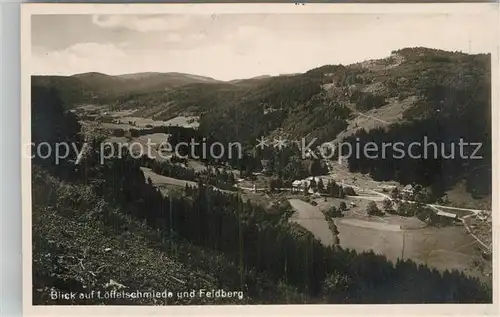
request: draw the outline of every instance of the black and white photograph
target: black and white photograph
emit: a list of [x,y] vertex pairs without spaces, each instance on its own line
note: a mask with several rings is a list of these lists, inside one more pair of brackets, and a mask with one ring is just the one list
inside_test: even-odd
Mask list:
[[270,10],[228,4],[233,10],[218,10],[218,5],[198,6],[150,5],[151,10],[129,10],[123,5],[63,5],[64,10],[24,8],[23,63],[24,130],[28,136],[23,147],[28,198],[23,199],[30,249],[26,250],[31,306],[75,305],[80,306],[318,305],[381,304],[492,304],[494,278],[493,163],[494,85],[498,79],[498,12],[476,4],[475,9],[443,11],[427,9],[414,12],[336,10],[337,6],[290,4]]

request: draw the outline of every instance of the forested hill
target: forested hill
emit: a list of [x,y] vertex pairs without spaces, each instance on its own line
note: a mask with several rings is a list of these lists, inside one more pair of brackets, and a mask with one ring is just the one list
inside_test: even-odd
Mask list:
[[[404,184],[417,183],[430,187],[430,201],[443,195],[445,191],[458,183],[465,183],[466,189],[475,199],[491,195],[492,140],[491,135],[491,86],[490,57],[486,55],[468,55],[431,51],[422,49],[416,50],[407,49],[397,52],[406,60],[399,66],[394,68],[389,72],[390,76],[386,80],[389,91],[403,101],[410,95],[416,96],[414,104],[403,111],[400,119],[391,124],[370,129],[365,128],[359,129],[345,140],[355,145],[357,137],[361,146],[371,141],[377,144],[401,142],[407,150],[412,142],[416,142],[420,146],[412,149],[412,156],[398,157],[393,149],[386,152],[387,159],[372,159],[362,153],[359,157],[350,157],[348,161],[350,170],[368,173],[376,180],[395,180]],[[468,143],[462,150],[458,147],[460,142]]]
[[217,83],[218,81],[212,78],[188,74],[178,73],[159,73],[151,72],[119,75],[113,76],[95,72],[86,73],[69,76],[32,76],[32,85],[41,86],[49,88],[56,88],[60,91],[60,96],[65,106],[69,108],[77,106],[81,104],[90,104],[99,103],[104,104],[116,101],[118,98],[131,93],[149,93],[155,91],[163,91],[186,85],[197,83]]
[[[355,142],[357,136],[363,143],[388,141],[408,143],[428,136],[430,141],[445,143],[458,142],[461,137],[467,142],[482,143],[478,160],[445,160],[439,155],[429,160],[376,160],[360,157],[348,159],[349,167],[353,172],[370,173],[373,178],[380,180],[397,180],[404,184],[417,183],[435,187],[435,195],[442,195],[443,191],[466,179],[468,191],[480,198],[491,193],[491,123],[490,54],[473,55],[418,47],[394,51],[385,59],[366,61],[350,65],[325,65],[301,74],[255,78],[230,82],[198,81],[168,88],[156,89],[154,85],[147,91],[121,91],[111,97],[93,100],[117,109],[137,109],[135,115],[166,119],[185,113],[201,115],[199,132],[223,143],[239,141],[253,147],[260,136],[283,136],[290,139],[317,139],[317,143],[335,141]],[[81,90],[72,80],[59,84],[54,78],[49,86],[56,86],[63,98],[75,91],[88,95],[91,85]],[[89,102],[88,98],[75,99],[70,103]],[[32,83],[39,85],[41,78],[34,78]]]

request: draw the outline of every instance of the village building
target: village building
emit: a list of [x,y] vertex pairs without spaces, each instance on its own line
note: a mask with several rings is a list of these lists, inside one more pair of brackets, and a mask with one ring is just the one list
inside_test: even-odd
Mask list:
[[378,187],[382,189],[382,190],[391,191],[396,188],[398,187],[395,185],[379,185]]
[[440,211],[439,210],[436,214],[439,216],[453,219],[457,219],[457,214],[448,212]]
[[316,192],[315,191],[311,186],[312,179],[317,185],[320,180],[320,178],[311,176],[303,180],[296,180],[292,182],[292,191],[295,192],[303,191],[307,189],[309,194],[313,194]]
[[413,199],[414,197],[415,192],[415,188],[410,184],[408,184],[402,189],[401,193],[404,199]]
[[296,181],[293,181],[292,186],[292,192],[297,192],[301,190],[302,188],[302,181],[298,180],[294,180]]
[[487,211],[481,211],[477,214],[476,218],[479,220],[484,222],[485,221],[491,220],[490,215]]
[[270,166],[270,161],[268,160],[261,160],[262,172],[264,174],[269,173],[271,171]]

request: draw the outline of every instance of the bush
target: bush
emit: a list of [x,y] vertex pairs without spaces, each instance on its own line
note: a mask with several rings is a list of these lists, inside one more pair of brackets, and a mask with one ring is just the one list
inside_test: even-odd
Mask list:
[[113,131],[113,135],[117,137],[121,137],[125,136],[125,133],[123,129],[114,129]]
[[138,129],[130,129],[130,136],[133,137],[139,137],[140,134]]
[[390,209],[385,212],[392,215],[397,215],[398,214],[396,210],[394,209]]
[[395,186],[391,192],[391,198],[394,199],[401,199],[402,197],[400,192],[398,188],[396,187]]
[[383,214],[382,210],[381,212],[377,205],[374,201],[372,201],[368,204],[367,209],[367,214],[371,216],[382,216]]
[[339,209],[340,212],[345,211],[347,210],[347,206],[345,202],[342,201],[340,204]]
[[383,202],[383,208],[385,212],[390,213],[394,211],[393,206],[393,204],[391,200],[389,199],[385,199]]
[[361,111],[365,111],[382,107],[383,106],[387,103],[384,96],[379,95],[375,95],[371,93],[361,93],[356,103],[356,108]]
[[346,186],[347,187],[343,187],[343,191],[345,195],[351,196],[355,196],[357,195],[355,191],[352,187]]
[[333,218],[342,217],[343,217],[342,210],[341,208],[338,209],[334,207],[336,206],[331,206],[327,213],[329,217]]

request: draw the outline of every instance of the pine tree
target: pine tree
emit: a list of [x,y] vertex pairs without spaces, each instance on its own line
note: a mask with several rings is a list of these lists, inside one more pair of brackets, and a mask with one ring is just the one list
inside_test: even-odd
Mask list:
[[324,184],[321,178],[320,178],[318,182],[317,187],[319,192],[323,193],[325,189],[324,186]]

